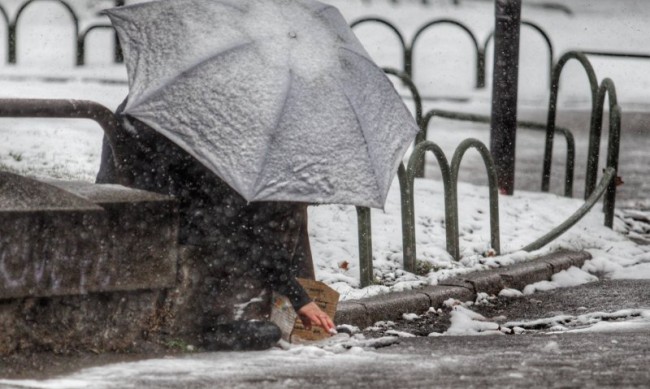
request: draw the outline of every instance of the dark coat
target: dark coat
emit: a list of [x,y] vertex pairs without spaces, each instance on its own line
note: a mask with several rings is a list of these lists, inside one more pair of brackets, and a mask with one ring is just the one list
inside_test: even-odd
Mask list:
[[[306,205],[286,202],[263,202],[249,203],[214,174],[181,148],[140,121],[120,114],[123,104],[118,108],[117,117],[131,138],[125,141],[128,155],[120,156],[132,170],[134,178],[133,187],[173,196],[178,200],[180,217],[179,244],[200,246],[211,253],[208,257],[208,265],[217,275],[226,270],[232,274],[245,274],[261,280],[273,290],[288,297],[296,310],[310,301],[304,290],[295,279],[297,275],[313,279],[313,272],[306,226]],[[115,183],[116,179],[112,161],[112,150],[104,138],[101,166],[97,178],[97,183]]]

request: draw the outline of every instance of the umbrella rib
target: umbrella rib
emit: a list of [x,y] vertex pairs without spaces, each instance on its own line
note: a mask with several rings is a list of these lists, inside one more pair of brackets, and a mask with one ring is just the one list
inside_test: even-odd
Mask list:
[[178,79],[209,62],[221,56],[240,50],[249,46],[254,45],[254,42],[248,40],[248,42],[237,44],[205,58],[182,71],[178,74],[165,80],[161,85],[138,98],[137,102],[125,109],[125,112],[133,112],[135,107],[146,102],[151,98],[159,94],[170,85],[173,85],[174,80]]
[[[288,75],[288,80],[286,89],[284,95],[283,103],[281,108],[272,127],[271,136],[275,131],[279,131],[279,125],[286,110],[290,92],[292,87],[293,81],[293,72],[289,68]],[[271,150],[270,143],[271,142],[267,142],[266,148],[258,170],[259,174],[257,179],[252,189],[255,195],[250,198],[255,198],[260,191],[259,186],[262,179],[262,171],[265,165]]]
[[[368,144],[367,139],[365,135],[364,128],[359,118],[358,112],[349,96],[345,91],[345,88],[342,88],[347,101],[350,107],[354,113],[355,120],[356,120],[359,126],[361,134],[364,140],[364,144],[366,145],[366,151],[368,155],[369,161],[373,160]],[[374,174],[373,174],[378,189],[383,192],[382,184],[379,181],[379,177],[376,168],[372,162],[369,162],[370,166]]]

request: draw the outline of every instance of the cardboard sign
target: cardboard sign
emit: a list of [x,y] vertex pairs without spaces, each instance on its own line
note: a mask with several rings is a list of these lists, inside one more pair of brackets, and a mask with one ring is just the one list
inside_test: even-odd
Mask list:
[[273,292],[272,301],[272,308],[270,320],[278,326],[282,333],[282,339],[288,342],[290,342],[295,322],[298,315],[293,308],[288,298]]
[[[321,340],[330,336],[325,330],[320,327],[314,326],[309,330],[305,329],[300,318],[294,310],[288,298],[273,292],[272,302],[273,302],[270,320],[280,328],[282,332],[282,339],[291,342],[297,342]],[[322,282],[307,279],[297,278],[298,281],[308,294],[311,299],[326,313],[333,319],[335,315],[339,297],[338,293]]]
[[[314,280],[298,278],[297,280],[306,291],[312,300],[333,320],[335,315],[339,298],[339,294],[324,283]],[[330,337],[330,334],[320,327],[314,326],[309,330],[305,329],[300,318],[296,318],[291,337],[291,341],[308,340],[308,341],[319,340]]]

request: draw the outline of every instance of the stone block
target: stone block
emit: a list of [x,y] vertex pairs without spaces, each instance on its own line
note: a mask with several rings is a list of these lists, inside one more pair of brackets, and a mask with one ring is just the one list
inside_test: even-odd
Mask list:
[[369,319],[372,323],[384,320],[392,320],[401,319],[403,313],[421,313],[427,311],[430,306],[430,299],[425,295],[416,291],[406,291],[377,296],[371,298],[359,300],[359,302],[365,306],[367,310]]
[[99,206],[105,211],[106,223],[106,235],[102,237],[108,260],[103,266],[102,278],[96,280],[99,288],[90,290],[108,291],[113,290],[128,290],[165,288],[175,286],[178,257],[178,216],[176,202],[168,196],[114,185],[59,181],[52,184],[89,201]]
[[342,301],[338,305],[334,321],[336,325],[345,324],[356,326],[363,329],[373,324],[369,317],[365,306],[359,302],[359,300]]
[[62,190],[40,182],[9,173],[0,173],[0,217],[3,221],[0,225],[0,299],[28,296],[47,295],[57,295],[86,292],[88,286],[92,284],[92,275],[99,271],[97,266],[107,260],[103,249],[101,236],[106,230],[106,222],[102,208],[90,202]]
[[543,261],[535,261],[531,262],[523,263],[513,265],[498,271],[502,278],[504,287],[522,290],[526,285],[545,280],[549,280],[553,274],[553,267],[549,264]]
[[496,271],[483,271],[464,276],[461,278],[464,280],[470,282],[473,286],[476,293],[482,292],[491,295],[497,295],[504,287],[502,279],[500,274]]
[[477,295],[471,290],[466,287],[458,286],[436,285],[438,286],[431,286],[420,289],[417,291],[427,296],[430,300],[430,306],[436,308],[442,307],[445,301],[451,298],[464,302],[471,301],[475,301]]
[[162,291],[132,291],[130,292],[94,293],[85,295],[19,299],[0,301],[0,355],[6,355],[16,352],[50,351],[56,353],[64,353],[82,350],[98,352],[127,352],[133,350],[142,350],[142,346],[147,340],[148,334],[157,331],[159,324],[157,307]]
[[87,183],[55,182],[43,182],[9,173],[0,173],[0,216],[4,222],[0,224],[0,299],[87,294],[91,292],[101,292],[160,288],[174,285],[176,277],[178,219],[175,202],[168,197],[113,185],[98,185]]
[[457,278],[453,277],[455,278],[450,278],[439,281],[438,285],[445,286],[452,286],[465,288],[469,290],[474,293],[476,292],[475,288],[473,284],[467,280],[463,278]]

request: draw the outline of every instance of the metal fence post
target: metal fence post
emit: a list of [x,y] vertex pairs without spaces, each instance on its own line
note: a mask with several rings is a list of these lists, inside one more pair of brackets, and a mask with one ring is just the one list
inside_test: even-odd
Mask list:
[[[123,63],[124,59],[122,50],[117,33],[115,33],[114,38],[114,62],[117,63]],[[125,5],[125,0],[115,0],[115,5],[116,7]]]
[[517,121],[517,99],[519,56],[519,47],[521,0],[495,0],[495,51],[494,60],[490,148],[498,173],[499,189],[502,193],[513,194],[514,188],[516,127]]
[[358,220],[359,248],[360,283],[361,288],[371,285],[373,281],[372,244],[371,229],[371,212],[370,208],[364,207],[356,207]]

